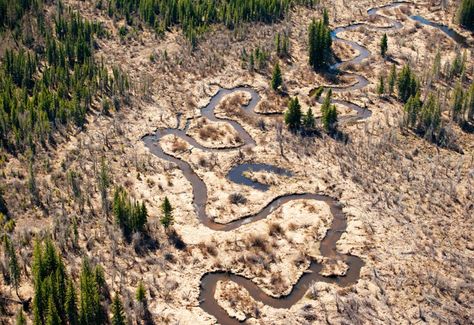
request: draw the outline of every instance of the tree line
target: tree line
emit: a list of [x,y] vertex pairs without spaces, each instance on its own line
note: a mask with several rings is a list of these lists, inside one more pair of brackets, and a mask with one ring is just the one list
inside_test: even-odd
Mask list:
[[170,27],[177,25],[181,26],[186,37],[195,45],[197,36],[198,35],[208,29],[211,24],[221,23],[230,29],[235,28],[246,22],[256,22],[271,23],[283,18],[284,14],[287,13],[291,5],[302,1],[296,0],[181,0],[177,1],[171,0],[110,0],[102,6],[107,9],[109,16],[120,15],[124,17],[129,25],[133,24],[134,20],[137,18],[151,26],[156,32],[161,33],[165,32]]
[[88,22],[75,13],[58,9],[58,13],[49,28],[43,30],[44,50],[34,52],[21,48],[17,51],[7,49],[0,66],[0,145],[12,152],[33,149],[37,143],[47,144],[57,127],[73,124],[81,128],[86,121],[86,114],[92,108],[94,100],[104,100],[108,97],[115,97],[126,93],[129,85],[126,75],[119,68],[114,68],[111,76],[104,62],[97,62],[94,58],[94,38],[103,36],[105,32],[101,24]]

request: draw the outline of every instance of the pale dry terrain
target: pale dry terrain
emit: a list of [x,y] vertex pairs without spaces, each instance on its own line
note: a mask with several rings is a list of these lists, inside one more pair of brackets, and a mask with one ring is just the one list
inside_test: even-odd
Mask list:
[[[133,321],[138,312],[133,302],[136,287],[141,279],[148,290],[149,309],[156,324],[215,324],[214,318],[199,307],[199,286],[202,275],[213,270],[225,270],[248,277],[267,294],[276,297],[289,293],[313,258],[324,263],[325,275],[346,273],[347,266],[321,256],[319,246],[332,220],[328,206],[321,202],[292,201],[275,210],[266,218],[228,232],[213,231],[199,222],[194,209],[191,185],[176,166],[151,154],[141,139],[159,129],[177,126],[177,112],[181,113],[180,128],[191,118],[188,134],[203,146],[212,148],[237,147],[243,144],[237,132],[227,122],[211,122],[199,115],[219,86],[227,88],[248,84],[263,97],[255,112],[283,112],[288,98],[272,92],[269,85],[275,55],[266,68],[251,72],[242,63],[240,52],[258,47],[274,51],[274,36],[279,30],[290,33],[291,59],[281,61],[285,91],[291,96],[298,96],[304,112],[311,106],[318,117],[320,105],[309,97],[309,91],[317,86],[335,84],[311,70],[307,63],[307,28],[312,17],[321,17],[320,9],[295,8],[285,20],[275,25],[249,24],[241,30],[231,31],[216,25],[201,40],[193,53],[178,28],[159,38],[146,28],[121,40],[117,31],[124,21],[114,21],[88,1],[64,0],[85,17],[103,22],[112,35],[99,41],[99,56],[121,67],[130,76],[134,88],[128,105],[111,116],[89,115],[86,130],[58,138],[56,146],[37,153],[34,167],[43,209],[30,207],[28,189],[26,156],[2,158],[4,197],[16,223],[15,236],[21,244],[19,248],[20,265],[25,269],[19,293],[23,298],[33,297],[32,283],[29,277],[33,235],[43,236],[51,231],[72,275],[77,276],[84,255],[103,265],[109,290],[122,292],[127,316]],[[355,41],[371,51],[371,56],[360,64],[345,68],[368,78],[370,84],[363,89],[335,94],[335,98],[349,100],[371,110],[373,114],[368,119],[339,126],[351,140],[345,144],[328,136],[303,138],[287,132],[281,115],[262,115],[258,120],[247,118],[240,105],[248,102],[245,93],[226,100],[216,111],[216,115],[238,121],[256,142],[255,147],[225,151],[207,151],[192,147],[182,139],[169,135],[161,140],[164,151],[187,162],[207,186],[209,196],[206,211],[216,222],[225,223],[259,211],[276,197],[284,194],[312,192],[329,195],[339,201],[349,223],[337,245],[338,252],[359,256],[365,263],[356,284],[342,289],[337,284],[315,283],[302,300],[288,309],[276,309],[255,301],[246,290],[231,282],[219,282],[215,296],[228,314],[251,324],[411,324],[421,322],[470,324],[474,317],[473,278],[474,242],[474,136],[450,124],[463,153],[437,147],[400,126],[403,111],[402,104],[394,98],[377,96],[375,88],[380,73],[388,74],[391,64],[378,55],[381,31],[361,27],[338,36]],[[407,61],[421,77],[431,67],[437,47],[443,52],[442,65],[455,57],[456,44],[436,29],[416,24],[405,16],[410,11],[450,26],[473,39],[470,35],[452,23],[453,3],[444,11],[424,1],[415,1],[415,5],[384,11],[384,15],[402,21],[403,29],[388,32],[390,56],[400,66]],[[139,252],[140,237],[127,244],[112,217],[103,215],[97,181],[101,159],[105,159],[113,185],[123,185],[135,198],[146,202],[149,214],[148,231],[158,248]],[[279,166],[293,172],[292,178],[256,172],[247,175],[271,187],[265,192],[231,182],[225,176],[234,165],[245,162],[260,162]],[[329,11],[331,28],[367,19],[367,9],[384,4],[379,1],[338,1],[322,1]],[[174,230],[185,245],[177,245],[160,224],[160,205],[166,195],[174,208]],[[73,200],[66,175],[72,169],[80,175],[83,198]],[[73,218],[79,221],[79,249],[72,249],[69,235]],[[338,45],[337,53],[344,61],[357,54],[350,48]],[[245,196],[246,204],[232,204],[228,198],[233,192]],[[472,48],[466,50],[468,58],[467,79],[473,79]],[[15,291],[0,283],[2,294],[16,299]],[[12,314],[1,315],[0,323],[13,324]],[[355,114],[344,107],[338,107],[340,116]],[[337,81],[342,86],[355,82],[349,78]],[[377,19],[371,24],[383,26],[388,22]],[[10,303],[10,313],[16,311],[16,304]]]

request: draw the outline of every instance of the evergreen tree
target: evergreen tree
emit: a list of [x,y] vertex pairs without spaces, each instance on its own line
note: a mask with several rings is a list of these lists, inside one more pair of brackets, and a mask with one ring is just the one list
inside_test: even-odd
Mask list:
[[67,286],[66,295],[65,306],[65,310],[68,322],[69,325],[77,325],[79,324],[79,320],[77,304],[77,299],[75,290],[73,282],[69,279]]
[[439,103],[433,94],[430,94],[425,102],[422,107],[420,114],[419,127],[423,133],[427,136],[432,139],[438,133],[441,122],[441,116],[440,107]]
[[4,239],[4,244],[5,250],[8,260],[8,271],[10,279],[9,279],[12,286],[16,290],[18,296],[18,289],[20,284],[21,272],[18,262],[14,246],[9,236],[5,234]]
[[54,302],[54,298],[51,294],[48,301],[48,307],[46,321],[46,325],[61,325],[61,320],[58,314],[58,312],[56,306]]
[[380,96],[384,94],[385,92],[384,78],[383,75],[380,75],[379,78],[379,83],[377,87],[377,92]]
[[3,190],[0,186],[0,214],[3,214],[4,216],[8,216],[8,210],[6,202],[4,198],[3,197]]
[[464,94],[461,83],[457,83],[457,84],[453,91],[452,100],[452,119],[458,123],[464,120],[463,114],[464,104]]
[[82,266],[80,277],[80,310],[79,319],[81,325],[97,324],[101,324],[100,313],[100,309],[101,309],[99,292],[93,270],[88,259],[86,257],[83,261]]
[[474,120],[474,82],[472,82],[470,87],[465,97],[465,107],[464,109],[467,114],[467,118],[470,120]]
[[398,78],[397,82],[398,90],[398,95],[400,100],[405,103],[407,102],[410,96],[414,96],[417,92],[419,87],[418,82],[415,76],[411,71],[408,65],[405,65],[400,72]]
[[329,16],[328,12],[326,8],[323,8],[323,23],[325,26],[329,26]]
[[147,210],[143,201],[142,203],[135,201],[133,201],[129,198],[127,193],[124,188],[121,186],[115,189],[113,203],[113,211],[115,218],[116,222],[121,228],[125,236],[128,237],[134,232],[143,232],[147,221]]
[[117,294],[115,294],[115,295],[112,302],[112,325],[125,325],[126,323],[122,304]]
[[136,300],[141,303],[145,303],[146,301],[146,290],[144,286],[142,281],[140,281],[138,287],[137,286],[136,296]]
[[325,67],[329,65],[332,53],[331,50],[332,41],[331,36],[331,32],[328,26],[321,21],[317,21],[313,20],[310,24],[308,34],[308,41],[309,63],[315,71]]
[[458,15],[459,19],[459,23],[466,28],[472,30],[474,30],[474,0],[462,0],[460,4]]
[[308,110],[303,119],[303,124],[304,128],[310,130],[315,128],[315,119],[311,108],[308,108]]
[[166,196],[161,206],[162,214],[160,221],[165,228],[166,229],[168,229],[172,224],[174,219],[172,213],[173,209],[167,197]]
[[391,69],[388,80],[388,87],[389,95],[392,95],[394,91],[394,87],[397,79],[396,68],[395,64],[394,63],[391,68]]
[[293,132],[295,132],[300,128],[301,124],[301,116],[302,118],[301,107],[297,97],[293,98],[290,98],[287,111],[285,113],[285,122],[289,129]]
[[387,35],[385,32],[381,40],[380,47],[380,52],[382,57],[384,58],[386,57],[386,53],[388,48],[388,40]]
[[321,107],[322,119],[322,123],[325,130],[330,133],[334,132],[336,130],[337,122],[337,110],[335,105],[331,105],[332,90],[330,89],[327,93],[327,94],[325,98]]
[[272,89],[276,91],[282,84],[282,78],[281,71],[278,61],[275,65],[272,76],[271,85]]
[[415,96],[410,96],[409,100],[407,102],[404,106],[404,109],[406,116],[405,120],[408,127],[414,127],[417,125],[418,117],[419,114],[421,109],[421,105],[420,96],[418,92]]

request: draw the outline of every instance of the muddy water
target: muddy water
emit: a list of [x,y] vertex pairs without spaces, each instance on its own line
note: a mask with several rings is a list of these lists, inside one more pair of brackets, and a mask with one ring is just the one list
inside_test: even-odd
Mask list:
[[422,24],[434,27],[440,30],[452,39],[458,44],[462,46],[463,47],[468,47],[467,41],[466,37],[463,36],[458,33],[454,30],[445,25],[439,24],[426,19],[423,17],[416,15],[410,16],[410,18]]
[[[285,203],[296,200],[312,200],[321,201],[329,205],[333,218],[333,222],[325,237],[321,242],[320,251],[322,256],[343,261],[348,264],[349,268],[346,276],[324,277],[318,274],[323,266],[315,261],[311,261],[309,268],[292,288],[289,294],[278,298],[267,295],[248,278],[225,271],[215,271],[204,274],[201,279],[199,299],[200,308],[216,318],[220,324],[241,324],[235,319],[230,317],[218,304],[214,298],[217,282],[221,280],[233,281],[249,291],[252,298],[265,304],[277,308],[289,308],[299,301],[305,294],[313,282],[325,282],[334,283],[340,286],[348,286],[358,281],[363,262],[358,256],[339,254],[336,249],[336,244],[347,227],[347,220],[338,202],[328,196],[312,193],[302,193],[285,195],[274,199],[256,214],[248,215],[238,220],[225,224],[216,223],[206,214],[206,205],[208,197],[207,187],[187,162],[169,155],[165,154],[160,144],[160,139],[164,136],[170,134],[180,137],[193,146],[202,150],[215,152],[222,151],[236,150],[236,148],[212,149],[204,147],[186,134],[188,122],[184,130],[170,128],[159,130],[154,134],[144,136],[143,141],[152,153],[158,157],[177,165],[191,184],[193,189],[193,198],[197,216],[202,224],[216,231],[230,231],[245,225],[265,218]],[[249,170],[273,172],[282,175],[292,175],[289,171],[268,164],[253,164],[249,163],[233,167],[226,177],[231,181],[263,191],[268,190],[268,186],[251,180],[245,177],[244,173]],[[236,91],[246,91],[252,96],[248,105],[243,107],[250,116],[257,116],[254,109],[261,97],[252,88],[244,87],[239,87],[232,89],[220,89],[207,106],[202,109],[202,115],[212,121],[223,121],[214,115],[214,109],[224,96]],[[354,58],[346,63],[358,64],[371,54],[367,49],[354,42],[338,38],[337,34],[343,31],[353,29],[365,24],[356,24],[335,29],[331,35],[337,41],[346,42],[360,53]],[[255,145],[255,141],[238,122],[226,118],[242,138],[244,147],[251,147]],[[372,115],[370,111],[350,102],[333,99],[333,103],[345,105],[357,112],[356,119],[366,118]],[[334,88],[333,91],[350,91],[365,87],[369,83],[366,78],[360,75],[351,74],[358,81],[350,87]],[[392,8],[405,3],[400,2],[368,10],[368,15],[377,15],[379,10]],[[384,17],[391,21],[391,26],[381,27],[372,27],[385,30],[401,28],[402,24]],[[336,70],[341,67],[341,62],[332,66],[331,69]]]
[[[300,278],[288,295],[278,298],[268,296],[249,279],[241,276],[224,271],[218,271],[204,274],[201,280],[199,300],[201,308],[215,317],[222,324],[239,324],[237,320],[229,317],[225,311],[218,305],[214,298],[216,285],[219,280],[228,280],[233,281],[247,289],[254,299],[277,308],[288,308],[301,299],[313,282],[320,281],[336,283],[342,286],[353,284],[358,280],[363,261],[358,257],[347,255],[340,255],[336,250],[336,243],[346,228],[347,222],[341,208],[334,199],[324,195],[312,193],[301,193],[285,195],[275,198],[257,213],[249,215],[226,224],[215,223],[206,213],[206,205],[208,198],[208,192],[207,187],[186,161],[174,157],[165,153],[160,144],[160,139],[164,136],[169,134],[177,136],[183,139],[193,146],[205,151],[223,151],[236,150],[235,148],[221,149],[206,148],[187,135],[186,134],[186,126],[184,130],[168,128],[168,129],[157,130],[155,134],[143,136],[143,141],[151,153],[162,159],[176,164],[193,187],[193,201],[198,218],[202,224],[216,231],[230,231],[265,218],[285,203],[296,200],[313,200],[325,202],[330,208],[333,218],[332,224],[321,244],[320,251],[322,256],[343,260],[350,266],[346,275],[342,277],[324,277],[319,275],[322,265],[312,260],[309,268]],[[268,186],[248,179],[244,173],[250,170],[272,172],[280,175],[291,176],[291,172],[282,168],[266,164],[254,163],[248,163],[234,166],[227,175],[228,179],[236,183],[252,187],[262,191],[268,190]],[[256,115],[254,109],[261,97],[252,89],[245,87],[239,87],[234,89],[220,89],[207,106],[202,109],[202,115],[213,121],[219,121],[223,120],[214,115],[214,109],[222,99],[226,95],[236,91],[246,91],[251,95],[251,99],[247,106],[243,107],[248,113]],[[255,142],[240,124],[232,120],[228,120],[238,133],[244,142],[243,146],[253,147]]]

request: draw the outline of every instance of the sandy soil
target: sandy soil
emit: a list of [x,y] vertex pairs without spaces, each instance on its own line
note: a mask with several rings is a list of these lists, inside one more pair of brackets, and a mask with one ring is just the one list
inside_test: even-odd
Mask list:
[[[285,89],[290,96],[298,96],[305,112],[311,105],[318,114],[320,107],[308,98],[309,89],[334,82],[310,70],[307,63],[306,46],[307,27],[313,16],[320,17],[319,9],[296,8],[287,19],[276,25],[251,24],[240,31],[232,31],[216,26],[201,40],[199,48],[192,53],[179,30],[173,30],[159,38],[146,28],[120,40],[116,29],[124,22],[112,20],[88,1],[66,0],[83,15],[101,22],[112,32],[110,38],[99,41],[99,55],[126,70],[134,84],[130,104],[111,116],[90,115],[85,131],[72,133],[66,138],[58,136],[56,146],[38,152],[34,167],[41,200],[49,209],[32,208],[29,201],[26,156],[7,156],[2,165],[2,182],[8,190],[4,196],[16,222],[14,238],[22,243],[18,249],[21,266],[29,270],[32,236],[42,236],[47,229],[52,233],[71,273],[77,276],[83,256],[87,255],[103,265],[109,290],[121,292],[126,301],[132,301],[136,286],[141,279],[148,290],[149,309],[156,323],[213,324],[215,320],[198,306],[199,280],[205,272],[224,269],[249,277],[268,294],[276,296],[289,292],[309,263],[309,256],[320,258],[319,244],[332,220],[326,205],[312,202],[294,201],[273,212],[268,218],[229,232],[215,232],[200,224],[194,211],[191,185],[176,166],[155,157],[144,146],[141,137],[159,128],[176,127],[176,112],[182,112],[181,128],[187,118],[193,118],[188,134],[207,147],[236,146],[240,144],[228,123],[206,123],[196,117],[217,90],[216,84],[229,88],[239,85],[251,85],[262,95],[262,102],[256,109],[262,112],[282,112],[288,99],[269,91],[272,63],[260,71],[251,72],[241,66],[240,52],[260,46],[272,49],[275,32],[291,30],[291,61],[281,61]],[[165,151],[188,162],[207,185],[209,196],[207,211],[218,222],[225,223],[258,211],[278,195],[301,192],[325,193],[339,200],[348,219],[348,226],[337,245],[339,252],[360,256],[365,262],[358,283],[348,288],[317,282],[304,298],[288,310],[274,309],[257,303],[233,283],[219,283],[216,295],[229,314],[248,318],[249,324],[305,324],[309,323],[364,324],[455,323],[469,324],[472,319],[472,262],[474,258],[473,232],[469,231],[473,221],[473,135],[452,126],[464,150],[463,154],[435,147],[414,134],[398,128],[403,106],[393,98],[381,99],[375,92],[378,75],[387,74],[391,65],[377,55],[381,32],[361,29],[339,35],[365,45],[373,55],[361,64],[350,68],[368,78],[371,84],[363,89],[334,96],[369,107],[374,114],[366,121],[352,125],[341,125],[341,130],[350,136],[351,142],[343,144],[325,136],[321,138],[299,138],[283,129],[281,136],[277,132],[282,116],[261,116],[266,128],[259,128],[257,122],[235,112],[246,99],[231,99],[220,107],[219,115],[238,121],[258,144],[250,150],[209,153],[190,146],[178,138],[167,136],[161,142]],[[135,198],[146,202],[149,213],[149,233],[159,244],[159,249],[140,254],[124,240],[112,217],[102,213],[97,177],[101,159],[106,159],[112,183],[108,193],[111,197],[114,186],[123,185]],[[397,63],[411,62],[420,77],[430,68],[437,46],[443,51],[442,66],[455,55],[455,45],[437,30],[415,24],[398,8],[382,13],[402,20],[403,29],[389,33],[389,53]],[[267,193],[229,182],[224,176],[234,164],[248,161],[274,164],[292,171],[295,177],[271,177],[257,173],[251,176],[271,185]],[[366,9],[382,4],[376,0],[351,2],[338,0],[333,2],[322,1],[328,8],[332,27],[367,20]],[[186,245],[185,249],[177,249],[160,224],[160,205],[166,195],[174,208],[174,228]],[[445,11],[433,9],[426,2],[416,1],[417,5],[409,10],[452,26],[453,5]],[[65,174],[73,169],[81,176],[82,199],[74,199]],[[69,232],[74,217],[79,221],[79,250],[72,250]],[[325,259],[325,272],[342,274],[347,267]],[[19,293],[24,297],[32,297],[31,281],[24,275]],[[231,193],[240,193],[248,199],[245,205],[229,204]],[[200,138],[200,124],[215,127],[214,137]],[[6,325],[12,322],[16,305],[12,304],[9,314],[0,318]],[[337,47],[337,53],[344,59],[354,54],[349,49]],[[252,245],[260,235],[265,241],[265,250]],[[134,304],[125,304],[126,312],[134,316]],[[472,61],[468,61],[467,78],[472,79]],[[15,294],[2,283],[2,292],[9,296]],[[250,262],[257,255],[264,261],[263,265]],[[340,85],[350,84],[352,80],[339,80]],[[277,232],[270,232],[276,225],[282,229]],[[340,109],[340,115],[354,114]],[[383,20],[372,22],[383,26]]]

